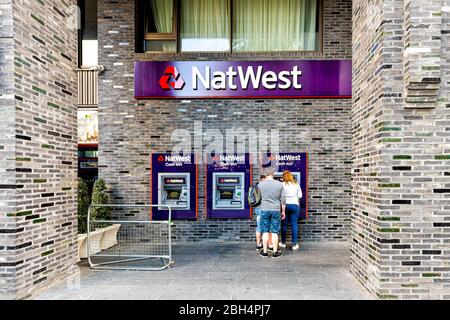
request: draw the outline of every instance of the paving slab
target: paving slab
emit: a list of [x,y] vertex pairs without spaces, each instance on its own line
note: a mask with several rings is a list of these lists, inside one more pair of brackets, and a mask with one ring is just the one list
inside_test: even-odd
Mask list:
[[[282,257],[276,259],[259,257],[253,243],[229,243],[225,244],[209,243],[197,243],[173,246],[174,267],[163,271],[134,271],[112,270],[103,271],[91,270],[85,260],[79,264],[79,275],[73,279],[61,282],[33,297],[33,299],[52,300],[72,300],[76,299],[101,300],[117,299],[132,300],[202,300],[206,299],[219,300],[255,300],[259,299],[280,300],[300,300],[304,299],[331,300],[364,300],[373,298],[349,272],[349,250],[348,243],[304,243],[298,251],[284,249]],[[146,262],[140,262],[142,266]]]

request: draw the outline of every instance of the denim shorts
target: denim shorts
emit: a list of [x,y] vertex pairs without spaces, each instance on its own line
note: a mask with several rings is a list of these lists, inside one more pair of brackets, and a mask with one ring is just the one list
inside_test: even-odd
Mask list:
[[256,232],[261,233],[261,211],[260,207],[256,207],[258,208],[254,208],[254,214],[256,217],[256,221],[257,225],[256,226]]
[[279,233],[281,226],[281,213],[278,211],[261,211],[261,232],[264,233],[272,233],[276,234]]

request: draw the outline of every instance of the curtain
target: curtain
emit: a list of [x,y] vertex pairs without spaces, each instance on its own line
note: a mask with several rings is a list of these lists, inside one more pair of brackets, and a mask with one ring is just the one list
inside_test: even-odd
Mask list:
[[233,51],[305,51],[316,50],[317,0],[234,0],[233,17]]
[[[149,27],[150,22],[148,19],[153,19],[154,24],[156,28],[156,33],[172,33],[173,23],[173,0],[149,0],[150,6],[151,14],[148,14],[148,18],[146,22],[147,24],[146,28],[147,32],[150,32]],[[160,46],[164,52],[176,52],[176,41],[167,40],[151,40],[156,46]]]
[[173,0],[150,0],[150,5],[155,25],[158,33],[172,33],[172,28],[173,4]]
[[[221,51],[225,45],[229,48],[229,25],[230,13],[228,0],[181,0],[181,8],[180,35],[182,40],[182,44],[191,42],[190,46],[194,45],[202,47],[202,50],[209,46],[211,51]],[[211,39],[207,42],[205,39]]]

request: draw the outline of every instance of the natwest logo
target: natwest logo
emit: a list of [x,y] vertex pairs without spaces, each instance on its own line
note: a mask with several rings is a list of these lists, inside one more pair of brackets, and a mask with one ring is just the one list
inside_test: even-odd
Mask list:
[[[200,90],[204,89],[209,90],[244,90],[251,89],[256,90],[262,88],[271,90],[280,89],[301,89],[302,87],[300,80],[302,73],[297,66],[293,66],[292,70],[286,70],[277,73],[273,71],[266,71],[262,65],[255,68],[252,66],[245,67],[239,66],[236,67],[230,66],[226,72],[220,71],[212,71],[211,67],[207,66],[201,70],[197,67],[193,65],[191,76],[192,90]],[[159,80],[160,87],[165,90],[182,90],[186,84],[183,78],[175,66],[170,66],[166,68],[163,76]]]
[[165,178],[164,181],[165,184],[185,184],[186,182],[184,178]]
[[[252,65],[245,68],[241,66],[236,67],[232,66],[228,67],[227,72],[217,71],[212,72],[211,68],[207,65],[202,71],[198,67],[192,66],[192,90],[199,90],[203,89],[210,90],[244,90],[251,89],[256,90],[262,88],[271,90],[280,89],[301,89],[300,78],[302,73],[297,66],[293,66],[292,70],[286,70],[277,73],[273,71],[265,71],[263,66],[258,66],[255,71]],[[239,80],[240,86],[237,85],[238,81]]]
[[301,155],[279,155],[277,154],[275,158],[277,162],[278,161],[298,161],[302,159]]
[[[159,83],[160,87],[165,90],[170,90],[171,88],[175,90],[181,90],[185,86],[185,82],[184,80],[178,71],[176,67],[172,66],[170,66],[166,68],[166,69],[163,76],[160,78]],[[171,81],[172,79],[176,81]]]
[[220,178],[219,181],[219,183],[228,183],[235,184],[239,183],[240,178]]
[[165,157],[165,161],[168,162],[191,162],[191,156],[184,156],[176,155],[172,156],[166,155]]
[[220,161],[225,162],[245,162],[245,155],[238,155],[240,156],[234,155],[220,155]]

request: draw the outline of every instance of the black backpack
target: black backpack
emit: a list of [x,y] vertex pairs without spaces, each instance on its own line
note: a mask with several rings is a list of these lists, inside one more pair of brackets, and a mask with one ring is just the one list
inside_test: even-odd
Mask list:
[[261,196],[260,192],[258,188],[258,183],[257,183],[254,185],[250,186],[249,190],[248,191],[248,201],[249,205],[251,208],[255,208],[261,205]]

